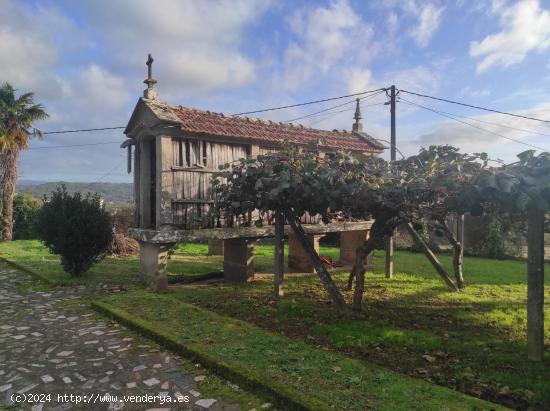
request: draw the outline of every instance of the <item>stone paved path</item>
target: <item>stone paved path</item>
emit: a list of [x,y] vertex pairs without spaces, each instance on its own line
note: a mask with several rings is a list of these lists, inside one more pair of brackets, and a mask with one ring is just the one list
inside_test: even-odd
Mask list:
[[[12,394],[51,394],[51,402],[32,406],[25,404],[19,409],[48,410],[92,409],[97,410],[144,410],[151,409],[233,411],[242,409],[238,406],[218,398],[203,398],[196,387],[192,376],[179,367],[183,360],[169,353],[161,352],[145,340],[135,337],[128,337],[121,326],[95,319],[91,312],[77,314],[54,306],[62,300],[79,298],[81,291],[75,288],[59,288],[46,292],[31,292],[22,294],[17,291],[17,286],[32,281],[24,275],[5,265],[0,264],[0,405],[11,403]],[[125,395],[189,396],[189,404],[161,404],[161,400],[148,404],[123,403],[119,402],[87,404],[58,403],[58,395],[117,395],[119,400]]]

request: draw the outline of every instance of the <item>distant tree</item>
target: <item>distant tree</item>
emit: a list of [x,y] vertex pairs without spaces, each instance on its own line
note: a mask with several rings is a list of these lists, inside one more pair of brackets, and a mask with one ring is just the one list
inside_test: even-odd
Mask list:
[[61,256],[61,260],[64,270],[74,276],[79,276],[86,272],[94,263],[100,261],[110,252],[112,241],[112,227],[109,214],[101,204],[100,196],[88,194],[84,198],[80,193],[68,194],[64,185],[52,193],[51,198],[45,200],[44,205],[39,213],[37,221],[37,230],[39,237],[49,249],[53,253]]
[[37,239],[36,226],[36,222],[40,209],[43,204],[43,202],[27,194],[19,194],[15,196],[13,203],[13,217],[14,223],[13,238],[17,240],[22,239]]
[[9,83],[5,83],[0,89],[0,190],[2,197],[2,241],[11,241],[13,237],[13,202],[17,177],[17,166],[20,150],[28,148],[30,139],[33,134],[29,130],[34,122],[49,117],[42,105],[34,103],[34,93],[25,93],[16,98],[16,91]]

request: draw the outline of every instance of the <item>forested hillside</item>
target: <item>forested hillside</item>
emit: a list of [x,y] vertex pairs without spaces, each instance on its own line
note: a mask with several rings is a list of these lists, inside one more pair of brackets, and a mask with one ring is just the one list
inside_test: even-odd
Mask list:
[[132,202],[133,196],[132,190],[133,185],[130,183],[116,183],[100,182],[96,183],[76,182],[46,182],[37,184],[18,184],[16,191],[21,194],[27,193],[36,198],[42,199],[44,195],[49,195],[61,184],[65,184],[69,193],[77,192],[78,191],[84,194],[89,192],[92,193],[98,193],[107,203],[124,204]]

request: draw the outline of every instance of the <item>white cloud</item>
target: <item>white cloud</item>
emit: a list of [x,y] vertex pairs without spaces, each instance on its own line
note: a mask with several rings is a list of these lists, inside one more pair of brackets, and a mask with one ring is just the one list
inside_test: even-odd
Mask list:
[[491,94],[491,91],[487,88],[473,88],[470,86],[464,86],[459,93],[459,96],[480,97],[482,97],[487,96]]
[[396,13],[392,12],[388,13],[387,22],[388,31],[393,34],[394,33],[395,33],[398,27],[399,21],[399,19]]
[[317,75],[325,75],[336,67],[342,69],[342,65],[364,63],[374,52],[375,46],[368,47],[374,31],[371,26],[363,21],[361,17],[353,11],[347,0],[334,0],[326,7],[318,7],[314,9],[307,8],[296,11],[289,20],[290,26],[296,36],[296,40],[289,45],[285,51],[285,73],[284,78],[286,86],[290,89],[297,89],[314,80],[318,80]]
[[482,72],[495,65],[506,67],[522,62],[531,51],[541,51],[550,47],[550,11],[541,8],[538,0],[522,0],[509,5],[503,2],[494,2],[492,11],[499,16],[502,28],[500,32],[487,36],[483,40],[470,42],[470,56],[483,59],[477,64],[477,71]]
[[442,70],[436,64],[431,66],[419,66],[398,70],[386,72],[381,80],[383,84],[389,85],[394,84],[402,89],[419,92],[430,93],[437,91],[441,83],[441,78]]
[[351,93],[357,93],[371,89],[372,74],[370,70],[366,69],[355,68],[349,71],[348,92]]
[[66,37],[67,48],[71,48],[71,44],[78,41],[74,33],[77,28],[55,8],[48,8],[36,7],[30,10],[22,3],[9,0],[0,0],[0,54],[3,60],[0,66],[0,79],[11,83],[15,88],[25,90],[32,90],[46,97],[55,96],[60,85],[58,79],[54,74],[54,69],[61,56],[58,48],[55,43],[57,38]]
[[[512,155],[529,148],[509,139],[517,140],[544,147],[550,148],[550,144],[544,142],[536,143],[537,135],[517,129],[520,129],[548,134],[548,129],[535,122],[525,119],[504,116],[497,114],[486,114],[459,119],[482,129],[489,130],[488,132],[451,120],[447,120],[440,123],[431,131],[423,134],[413,142],[420,146],[427,146],[433,144],[450,144],[461,148],[469,152],[484,151],[490,154],[497,152],[501,154],[509,151]],[[542,103],[525,110],[515,112],[515,113],[538,118],[548,118],[550,103]],[[495,134],[504,135],[501,137]]]
[[416,7],[415,12],[418,17],[418,24],[411,29],[410,33],[413,38],[419,47],[426,47],[429,43],[433,35],[440,25],[443,11],[443,7],[437,7],[433,4],[428,4],[430,3]]
[[163,1],[161,5],[150,0],[116,1],[101,0],[86,4],[88,15],[103,38],[110,43],[116,56],[112,64],[116,71],[125,70],[135,76],[143,76],[145,72],[144,62],[149,51],[155,59],[154,75],[159,81],[158,87],[162,99],[184,98],[199,95],[218,90],[241,86],[255,80],[255,61],[241,50],[244,31],[256,21],[268,8],[270,2],[261,0],[253,1],[187,1],[171,0]]
[[[398,21],[403,26],[412,22],[408,30],[404,30],[415,42],[418,46],[422,48],[426,47],[441,24],[445,7],[439,5],[439,1],[396,0],[385,0],[380,4],[386,8],[393,9],[388,17],[388,25],[390,29],[390,33],[392,32],[391,27],[396,27]],[[402,19],[398,17],[394,10],[400,10]]]

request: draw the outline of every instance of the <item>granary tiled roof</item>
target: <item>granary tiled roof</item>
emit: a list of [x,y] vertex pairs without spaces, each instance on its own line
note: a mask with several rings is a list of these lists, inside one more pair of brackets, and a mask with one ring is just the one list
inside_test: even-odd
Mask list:
[[141,99],[155,114],[159,119],[179,124],[182,131],[189,134],[215,136],[230,140],[240,141],[252,141],[269,145],[275,144],[287,139],[298,144],[318,143],[320,145],[328,148],[375,153],[381,153],[386,147],[366,133],[353,131],[331,131],[316,129],[300,125],[235,116],[166,104],[157,100]]

